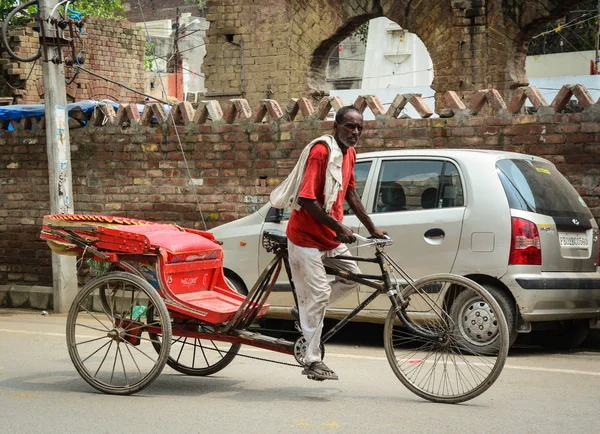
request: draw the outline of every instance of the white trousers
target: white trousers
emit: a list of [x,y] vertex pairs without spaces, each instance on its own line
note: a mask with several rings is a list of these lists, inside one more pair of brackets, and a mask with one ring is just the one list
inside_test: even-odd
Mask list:
[[355,273],[361,273],[355,261],[349,260],[332,260],[331,258],[340,255],[351,256],[348,248],[345,244],[341,244],[335,249],[327,251],[320,251],[315,248],[308,248],[297,246],[288,240],[288,250],[293,282],[297,293],[299,316],[303,334],[307,342],[307,349],[304,363],[308,364],[322,360],[320,346],[323,324],[327,307],[348,295],[358,287],[358,283],[336,277],[332,283],[329,282],[323,265]]

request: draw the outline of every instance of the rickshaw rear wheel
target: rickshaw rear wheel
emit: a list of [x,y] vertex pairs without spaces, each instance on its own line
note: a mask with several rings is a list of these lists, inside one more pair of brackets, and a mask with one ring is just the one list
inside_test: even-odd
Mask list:
[[[138,392],[152,383],[162,371],[169,355],[171,339],[171,323],[168,311],[162,299],[151,285],[144,280],[130,273],[115,272],[97,277],[86,284],[77,295],[70,309],[67,320],[67,344],[70,357],[76,369],[85,381],[96,389],[109,394],[128,395]],[[149,310],[154,313],[151,319],[144,313]],[[161,350],[155,353],[153,345],[159,345]],[[154,327],[154,334],[149,333]]]
[[[207,376],[216,373],[228,366],[238,353],[242,344],[202,339],[183,334],[179,335],[176,324],[174,328],[176,335],[172,335],[170,355],[167,359],[167,365],[176,371],[186,375],[195,376]],[[214,332],[209,326],[198,324],[198,332],[209,333]],[[160,336],[156,336],[153,340],[154,347],[157,352],[161,352]],[[154,314],[153,310],[150,309],[147,313],[148,317],[152,319]]]

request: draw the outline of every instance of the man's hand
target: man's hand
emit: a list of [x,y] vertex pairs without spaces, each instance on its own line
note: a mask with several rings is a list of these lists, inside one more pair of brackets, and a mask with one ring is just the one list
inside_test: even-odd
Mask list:
[[336,237],[333,239],[340,241],[341,243],[348,244],[355,243],[356,239],[351,229],[348,227],[342,224],[340,224],[338,228],[336,230]]
[[387,233],[384,231],[378,229],[374,229],[374,230],[370,232],[370,235],[375,238],[379,238],[382,239],[386,237]]

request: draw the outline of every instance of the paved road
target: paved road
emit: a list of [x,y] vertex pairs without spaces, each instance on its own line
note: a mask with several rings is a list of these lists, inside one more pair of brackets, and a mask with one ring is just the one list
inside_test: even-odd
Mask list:
[[[493,387],[475,400],[459,405],[432,404],[413,395],[400,384],[390,369],[381,346],[365,346],[362,340],[349,341],[347,337],[327,347],[327,360],[340,376],[340,381],[320,383],[309,381],[295,368],[239,357],[226,369],[211,377],[197,378],[183,376],[167,367],[155,383],[137,395],[125,397],[104,395],[95,391],[78,376],[68,356],[64,338],[65,315],[38,315],[0,309],[0,431],[8,433],[139,433],[177,432],[218,433],[365,433],[447,433],[477,432],[482,433],[532,433],[597,432],[600,424],[600,350],[585,350],[569,353],[550,353],[531,347],[513,348],[504,371]],[[290,361],[289,357],[243,347],[241,353]]]

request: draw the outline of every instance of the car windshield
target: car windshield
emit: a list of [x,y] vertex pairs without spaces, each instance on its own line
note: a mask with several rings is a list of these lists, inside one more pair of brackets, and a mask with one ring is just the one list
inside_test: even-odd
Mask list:
[[555,217],[566,217],[589,218],[590,213],[584,201],[568,181],[551,163],[521,159],[506,159],[498,161],[496,165],[499,176],[508,198],[510,207],[514,209],[519,209]]

